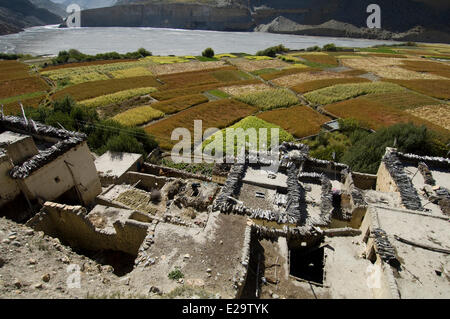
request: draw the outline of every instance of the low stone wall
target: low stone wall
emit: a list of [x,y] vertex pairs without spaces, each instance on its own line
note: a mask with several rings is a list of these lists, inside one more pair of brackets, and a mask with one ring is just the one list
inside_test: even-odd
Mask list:
[[136,172],[128,172],[123,175],[121,182],[126,184],[133,185],[139,182],[138,186],[144,188],[148,190],[158,189],[159,190],[164,187],[167,183],[175,181],[175,178],[170,178],[153,175]]
[[395,149],[388,149],[382,160],[387,170],[397,186],[401,197],[402,203],[407,209],[416,210],[423,210],[422,204],[417,192],[413,185],[411,180],[404,171],[404,167],[399,159],[398,154]]
[[133,220],[128,220],[124,221],[118,220],[113,223],[114,230],[105,230],[96,228],[87,216],[87,212],[85,208],[80,206],[72,206],[50,202],[46,202],[40,212],[27,222],[27,226],[31,227],[38,231],[42,231],[50,236],[59,238],[63,241],[68,243],[71,247],[94,251],[99,250],[108,250],[121,251],[133,255],[137,255],[140,246],[147,234],[147,230],[150,224],[140,222]]
[[161,169],[164,173],[164,177],[172,178],[191,179],[195,179],[208,182],[212,182],[212,178],[210,177],[198,174],[194,174],[190,173],[180,170],[163,166],[153,164],[145,163],[144,163],[143,167],[145,171],[145,173],[160,176],[160,174]]
[[355,172],[351,173],[354,184],[357,188],[364,190],[374,190],[376,189],[377,177],[376,175],[367,174]]
[[251,250],[252,230],[252,226],[247,226],[245,230],[243,246],[242,251],[240,268],[237,272],[236,277],[235,275],[236,281],[234,282],[234,286],[237,290],[236,294],[236,298],[238,298],[242,295],[243,289],[247,280],[247,278],[249,267]]

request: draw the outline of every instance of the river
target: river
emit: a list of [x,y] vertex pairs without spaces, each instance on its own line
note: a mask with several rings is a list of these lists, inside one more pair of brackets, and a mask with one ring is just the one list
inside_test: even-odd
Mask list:
[[252,54],[271,46],[282,44],[291,49],[304,49],[315,45],[322,46],[328,43],[334,43],[339,46],[360,47],[367,47],[379,44],[395,42],[363,39],[286,35],[255,32],[226,32],[153,28],[82,28],[60,29],[56,26],[31,27],[22,32],[4,36],[0,36],[0,52],[7,53],[16,53],[31,54],[36,56],[45,55],[55,55],[60,51],[75,48],[87,54],[93,54],[114,51],[121,53],[133,51],[143,47],[150,51],[155,55],[198,55],[207,47],[212,47],[216,53],[244,52]]

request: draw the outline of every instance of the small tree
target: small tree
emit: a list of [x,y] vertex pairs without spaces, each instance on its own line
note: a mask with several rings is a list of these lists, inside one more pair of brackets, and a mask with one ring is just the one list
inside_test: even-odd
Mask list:
[[337,51],[337,48],[334,43],[329,43],[331,44],[327,44],[323,46],[323,51],[328,51],[333,52]]
[[214,50],[212,48],[208,48],[206,49],[202,52],[202,56],[205,57],[209,58],[213,58],[215,54]]

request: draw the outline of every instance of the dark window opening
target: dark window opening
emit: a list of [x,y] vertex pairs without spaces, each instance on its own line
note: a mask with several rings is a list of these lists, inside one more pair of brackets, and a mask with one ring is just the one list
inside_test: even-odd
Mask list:
[[324,247],[317,246],[310,248],[299,248],[290,250],[290,274],[295,277],[316,283],[323,284],[324,270]]
[[55,177],[55,179],[54,179],[56,183],[59,183],[61,181],[59,177]]

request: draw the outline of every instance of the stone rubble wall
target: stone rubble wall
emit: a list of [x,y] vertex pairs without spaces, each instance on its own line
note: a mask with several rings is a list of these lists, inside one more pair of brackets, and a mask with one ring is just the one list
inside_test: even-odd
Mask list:
[[397,186],[401,197],[402,203],[407,209],[423,211],[423,208],[419,197],[417,191],[414,187],[411,180],[404,171],[404,167],[401,162],[396,151],[390,148],[386,153],[381,161],[385,164],[386,168]]
[[212,178],[203,175],[190,173],[180,170],[163,166],[147,163],[143,163],[143,167],[146,173],[154,175],[160,175],[160,170],[161,170],[165,173],[164,177],[169,178],[194,179],[199,180],[207,182],[212,182]]
[[132,255],[136,255],[140,246],[147,234],[149,224],[132,220],[120,221],[114,222],[114,230],[105,230],[96,228],[93,223],[89,220],[87,210],[83,207],[46,202],[40,212],[27,222],[27,226],[31,227],[38,231],[42,231],[50,236],[58,238],[75,248],[90,250],[108,250],[121,251]]

